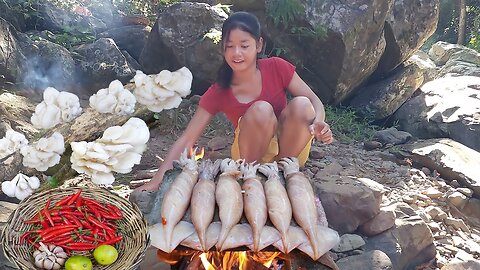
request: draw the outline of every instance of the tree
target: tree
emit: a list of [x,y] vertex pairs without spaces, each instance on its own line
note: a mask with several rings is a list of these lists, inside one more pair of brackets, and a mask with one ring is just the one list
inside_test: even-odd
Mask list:
[[465,0],[459,0],[459,11],[460,9],[458,28],[458,35],[457,44],[459,44],[463,45],[465,41],[465,36],[466,12],[466,4]]

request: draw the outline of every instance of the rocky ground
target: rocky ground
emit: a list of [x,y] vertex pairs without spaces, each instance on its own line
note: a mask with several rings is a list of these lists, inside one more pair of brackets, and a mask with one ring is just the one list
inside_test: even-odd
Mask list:
[[[386,147],[373,150],[366,150],[363,143],[347,144],[337,141],[330,145],[325,145],[315,142],[305,171],[312,179],[318,194],[324,194],[321,199],[331,225],[343,234],[341,244],[333,250],[332,254],[341,269],[480,269],[480,227],[476,219],[471,217],[459,210],[473,193],[471,189],[461,187],[455,182],[446,182],[438,172],[415,164],[409,159],[398,158],[395,154],[396,147]],[[129,175],[119,176],[116,191],[126,196],[131,192],[131,187],[150,177],[159,162],[188,121],[193,107],[186,105],[179,109],[161,113],[158,121],[151,126],[151,139],[141,164]],[[232,129],[223,117],[217,117],[199,142],[199,146],[207,147],[207,158],[214,159],[228,157],[231,141]],[[3,228],[9,215],[15,208],[17,204],[0,197],[0,226]],[[0,253],[0,269],[15,269]],[[410,263],[418,261],[423,263],[416,268],[409,268]]]

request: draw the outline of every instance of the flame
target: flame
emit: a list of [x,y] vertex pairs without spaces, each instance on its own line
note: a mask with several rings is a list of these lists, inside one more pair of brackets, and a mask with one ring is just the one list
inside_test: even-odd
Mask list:
[[194,147],[196,148],[190,148],[188,152],[188,156],[190,159],[193,155],[195,160],[196,161],[204,157],[204,153],[205,153],[204,147],[203,146],[200,150],[200,152],[198,152],[198,147]]
[[231,269],[245,270],[249,269],[249,262],[254,261],[261,264],[267,268],[271,266],[275,258],[282,254],[279,252],[275,252],[247,253],[245,250],[240,252],[213,252],[203,253],[199,256],[201,260],[203,266],[205,270],[233,270]]
[[204,157],[205,151],[204,147],[202,147],[199,154],[198,152],[197,154],[197,151],[195,151],[195,160],[198,160]]

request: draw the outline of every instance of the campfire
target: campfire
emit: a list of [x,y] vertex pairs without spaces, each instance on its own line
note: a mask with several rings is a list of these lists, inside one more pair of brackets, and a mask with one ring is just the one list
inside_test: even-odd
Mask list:
[[310,260],[299,252],[294,252],[288,255],[275,251],[258,252],[244,251],[234,251],[218,252],[212,251],[207,253],[189,250],[176,250],[171,253],[166,253],[160,250],[156,253],[160,261],[171,264],[171,269],[180,270],[253,270],[293,270],[304,269],[299,266],[300,261]]

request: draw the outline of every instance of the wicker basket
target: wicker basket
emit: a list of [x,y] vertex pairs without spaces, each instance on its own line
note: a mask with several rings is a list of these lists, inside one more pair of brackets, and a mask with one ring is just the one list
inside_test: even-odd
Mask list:
[[[136,205],[105,189],[97,188],[82,188],[82,197],[94,199],[102,203],[107,203],[115,205],[122,211],[123,217],[119,222],[118,230],[118,234],[123,236],[123,240],[115,245],[118,251],[119,256],[116,262],[107,266],[102,266],[94,263],[93,269],[100,270],[117,270],[137,269],[145,254],[146,248],[151,244],[146,222],[140,211]],[[57,188],[34,194],[19,204],[17,209],[11,214],[5,227],[2,232],[1,242],[6,258],[17,265],[21,269],[37,269],[33,263],[33,247],[26,243],[20,244],[20,238],[23,232],[31,230],[34,226],[31,224],[24,224],[23,221],[31,218],[45,205],[48,198],[52,198],[52,205],[65,196],[73,194],[81,187],[72,187],[63,189]],[[74,254],[85,255],[90,253],[80,252],[71,252]],[[94,261],[90,254],[93,263]]]

